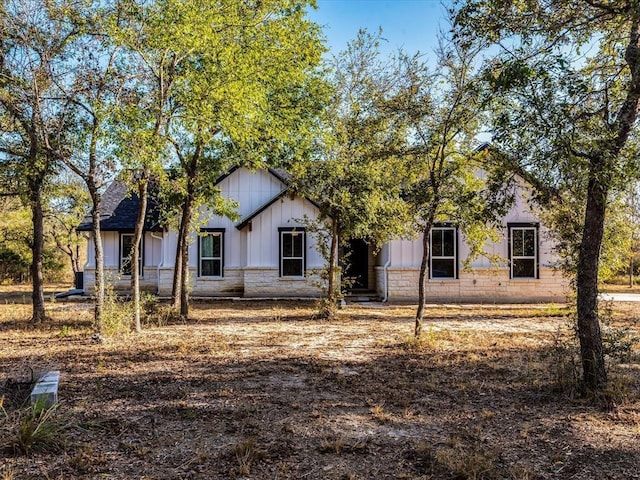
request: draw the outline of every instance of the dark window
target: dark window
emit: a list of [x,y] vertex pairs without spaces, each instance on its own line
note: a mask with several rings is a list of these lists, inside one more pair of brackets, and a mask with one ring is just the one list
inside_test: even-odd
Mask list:
[[224,230],[208,230],[199,236],[199,277],[223,277],[223,252]]
[[533,226],[524,227],[516,226],[510,226],[510,244],[511,274],[512,278],[537,278],[537,227]]
[[[120,249],[119,270],[120,274],[127,276],[131,276],[131,260],[133,241],[134,234],[128,234],[122,233],[120,236]],[[139,273],[141,276],[143,272],[142,268],[143,264],[144,252],[141,243],[139,254]]]
[[457,262],[457,249],[456,228],[452,227],[434,227],[431,231],[430,274],[431,278],[456,278]]
[[302,277],[305,273],[305,231],[301,229],[296,229],[286,230],[280,229],[280,273],[282,277]]

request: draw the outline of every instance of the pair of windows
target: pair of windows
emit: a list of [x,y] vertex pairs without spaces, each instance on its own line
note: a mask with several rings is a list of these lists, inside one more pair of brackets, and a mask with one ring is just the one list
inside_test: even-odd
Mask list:
[[[306,268],[306,260],[305,256],[306,244],[306,235],[304,229],[280,228],[279,233],[279,272],[281,277],[304,277]],[[204,229],[198,239],[198,277],[222,277],[224,269],[224,229]]]
[[[198,275],[204,277],[221,277],[223,270],[223,236],[224,230],[205,230],[205,234],[199,237]],[[131,276],[131,259],[134,235],[127,233],[121,233],[120,238],[119,273],[124,276]],[[144,252],[142,247],[140,250],[139,271],[141,276],[143,269],[143,262]]]
[[[537,237],[538,231],[537,225],[527,224],[508,224],[510,271],[511,278],[537,278],[538,274],[538,241]],[[458,257],[457,244],[457,228],[448,226],[437,226],[432,229],[430,237],[430,254],[429,265],[431,278],[457,278]]]

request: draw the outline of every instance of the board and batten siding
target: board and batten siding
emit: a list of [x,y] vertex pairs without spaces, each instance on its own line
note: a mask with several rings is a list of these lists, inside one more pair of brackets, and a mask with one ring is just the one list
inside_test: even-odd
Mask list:
[[247,265],[244,269],[244,295],[253,297],[266,296],[298,297],[323,295],[319,271],[324,265],[324,260],[316,248],[316,237],[307,231],[305,254],[306,273],[304,278],[289,278],[280,276],[280,228],[304,227],[303,221],[305,217],[315,219],[319,213],[317,207],[307,200],[297,196],[284,195],[250,221],[252,225],[245,227],[247,242]]
[[[102,232],[104,264],[105,268],[113,268],[117,269],[119,265],[120,245],[120,233],[112,231]],[[150,232],[144,233],[144,259],[143,266],[149,267],[156,266],[160,263],[162,254],[161,245],[162,242],[157,238],[153,238]],[[89,231],[87,234],[87,259],[84,268],[95,269],[95,250],[92,238]],[[156,236],[156,237],[161,235],[160,231]]]
[[[218,184],[223,197],[238,202],[238,212],[241,219],[249,215],[260,208],[284,189],[285,185],[269,172],[264,170],[251,171],[245,168],[238,168]],[[225,267],[244,267],[247,263],[247,257],[246,234],[234,228],[237,223],[226,217],[211,214],[204,210],[199,213],[205,221],[202,228],[220,228],[225,229],[224,240],[224,261]],[[170,231],[165,234],[165,261],[163,266],[172,269],[174,265],[177,243],[177,232]],[[197,268],[198,254],[198,244],[196,234],[193,232],[189,253],[189,265],[193,268]]]
[[[252,227],[243,229],[247,232],[247,267],[279,267],[279,228],[290,228],[295,227],[304,228],[303,219],[306,217],[315,219],[319,212],[316,206],[309,201],[300,197],[285,195],[250,221]],[[315,236],[307,232],[306,239],[306,263],[307,269],[319,268],[324,265],[324,260],[315,247],[316,241]]]
[[[483,246],[488,255],[472,259],[469,270],[463,269],[462,262],[469,257],[470,249],[466,243],[462,231],[458,231],[458,252],[457,257],[458,279],[427,279],[426,290],[428,300],[447,301],[565,301],[569,291],[569,281],[556,267],[558,258],[553,250],[553,245],[548,229],[544,226],[528,200],[528,189],[522,184],[518,184],[514,202],[509,211],[501,221],[497,242],[489,241]],[[380,295],[384,297],[386,293],[389,300],[401,300],[412,301],[418,298],[418,288],[419,270],[423,252],[421,235],[411,240],[393,240],[381,250],[376,267],[376,287]],[[510,278],[509,256],[508,225],[512,223],[526,224],[530,223],[539,225],[538,234],[538,259],[539,279]],[[497,255],[503,260],[497,264],[492,264],[488,257]],[[386,269],[384,266],[390,257],[390,263]]]
[[[130,276],[123,276],[119,273],[120,239],[120,232],[106,231],[102,233],[105,280],[119,290],[128,290],[130,286]],[[157,288],[157,269],[162,257],[162,243],[160,239],[153,237],[151,232],[145,232],[144,237],[144,255],[142,276],[140,283],[142,289],[155,292]],[[91,235],[87,231],[87,260],[84,266],[84,285],[87,292],[92,293],[95,287],[95,249]],[[152,234],[157,237],[162,234]]]
[[[238,202],[238,221],[200,211],[204,228],[224,229],[224,269],[222,277],[198,277],[198,240],[196,232],[192,234],[189,255],[191,290],[194,296],[236,295],[273,297],[286,296],[318,296],[322,294],[319,270],[326,264],[316,248],[314,235],[307,231],[305,254],[306,273],[304,277],[281,277],[280,272],[280,228],[304,227],[304,218],[316,219],[319,213],[318,208],[310,201],[288,193],[279,196],[287,186],[267,170],[251,171],[238,167],[218,183],[222,196]],[[479,256],[472,261],[470,270],[462,269],[462,261],[468,257],[470,249],[465,243],[463,234],[458,231],[458,277],[454,279],[427,279],[427,300],[466,301],[511,301],[564,300],[568,291],[568,280],[553,267],[557,261],[549,233],[528,201],[526,184],[521,183],[514,204],[503,219],[498,241],[486,243],[485,252],[505,259],[497,265],[492,264],[487,256]],[[419,236],[414,239],[394,240],[383,246],[375,259],[375,275],[370,274],[370,285],[375,286],[379,295],[393,301],[414,301],[417,297],[419,268],[422,256],[422,240]],[[143,287],[169,296],[171,289],[177,241],[176,231],[145,233]],[[510,278],[508,223],[538,223],[538,256],[539,278]],[[106,279],[120,289],[129,289],[129,277],[118,276],[120,233],[103,231]],[[91,293],[95,278],[93,245],[89,237],[87,262],[85,266],[85,285]],[[256,214],[241,231],[236,228],[237,223],[249,217],[266,205],[265,209]]]

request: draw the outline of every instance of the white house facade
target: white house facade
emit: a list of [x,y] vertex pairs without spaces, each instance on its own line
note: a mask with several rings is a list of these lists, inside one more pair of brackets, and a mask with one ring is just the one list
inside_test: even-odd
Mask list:
[[[553,250],[554,245],[549,232],[528,200],[526,186],[521,182],[517,187],[515,202],[503,219],[497,232],[499,240],[485,244],[484,249],[487,255],[469,259],[470,249],[458,227],[447,224],[438,224],[432,229],[430,239],[429,275],[426,285],[426,297],[433,301],[488,302],[499,301],[520,302],[565,301],[569,292],[569,280],[556,267],[559,260]],[[376,289],[382,297],[394,300],[414,300],[416,295],[423,250],[422,238],[414,240],[394,240],[384,245],[376,259],[375,273]],[[462,266],[466,259],[470,264]]]
[[[315,297],[323,294],[320,271],[325,262],[316,247],[316,236],[305,229],[305,219],[317,218],[320,209],[313,201],[290,193],[285,175],[275,170],[250,171],[244,168],[234,168],[217,182],[222,195],[238,202],[239,221],[201,212],[206,221],[197,234],[192,234],[189,250],[190,287],[192,296],[257,297]],[[554,269],[555,258],[548,232],[525,197],[526,188],[521,188],[522,192],[504,219],[499,241],[486,245],[486,251],[503,259],[497,266],[486,257],[477,257],[467,269],[462,266],[470,251],[459,229],[449,224],[438,224],[431,232],[427,295],[430,300],[491,302],[496,301],[564,301],[568,292],[568,280]],[[417,298],[419,269],[422,255],[422,239],[392,240],[376,252],[364,241],[350,241],[350,266],[347,273],[352,279],[355,292],[374,294],[385,301],[412,301]],[[129,288],[131,266],[128,259],[133,235],[137,199],[127,195],[125,187],[114,182],[104,194],[105,212],[101,221],[106,279],[118,289]],[[142,288],[166,297],[171,294],[177,239],[176,231],[160,227],[153,219],[148,219],[143,241],[140,271]],[[92,242],[88,234],[88,253],[84,271],[84,289],[91,294],[95,283],[95,260]],[[86,219],[77,230],[87,232],[91,229],[90,219]]]

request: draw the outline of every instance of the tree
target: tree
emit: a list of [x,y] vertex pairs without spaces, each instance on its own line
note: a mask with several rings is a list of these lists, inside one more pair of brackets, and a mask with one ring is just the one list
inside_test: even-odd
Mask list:
[[[584,221],[584,189],[576,191],[566,188],[551,198],[546,199],[541,212],[541,216],[544,222],[550,229],[549,233],[553,238],[556,251],[559,255],[560,262],[559,267],[569,275],[573,275],[577,268]],[[633,222],[631,205],[627,204],[628,199],[620,192],[616,192],[609,200],[609,211],[605,220],[598,272],[598,278],[600,282],[606,282],[622,272],[626,272],[633,252],[633,241],[637,227]]]
[[495,99],[491,124],[496,145],[516,159],[520,167],[539,180],[538,184],[557,191],[582,191],[584,217],[580,224],[581,239],[578,249],[576,275],[577,301],[577,324],[584,384],[588,390],[601,392],[607,387],[607,372],[604,357],[598,310],[598,270],[608,204],[612,194],[638,172],[637,156],[629,155],[629,140],[637,134],[637,119],[640,108],[640,4],[634,1],[584,0],[579,2],[514,0],[509,2],[460,0],[457,11],[457,34],[462,41],[497,44],[501,50],[486,64],[486,76]]
[[0,113],[3,128],[0,132],[0,160],[5,168],[14,170],[14,186],[18,186],[31,210],[33,232],[31,248],[32,252],[31,275],[33,284],[32,301],[32,322],[42,322],[46,316],[43,289],[44,227],[44,190],[60,159],[63,145],[62,137],[68,125],[67,113],[56,92],[55,72],[62,64],[77,33],[71,25],[60,20],[58,16],[61,6],[56,2],[46,2],[42,0],[8,1],[0,3]]
[[633,289],[635,271],[638,266],[637,260],[640,250],[640,183],[634,182],[627,187],[625,194],[625,204],[626,224],[630,230],[628,239],[630,246],[628,254],[628,265],[629,287]]
[[[114,25],[110,33],[114,41],[128,52],[129,68],[133,74],[127,85],[129,101],[119,108],[112,130],[120,162],[129,173],[126,177],[133,193],[138,199],[138,208],[132,243],[130,263],[135,266],[139,265],[142,241],[147,222],[150,185],[153,181],[154,194],[158,195],[158,189],[164,178],[164,168],[168,155],[165,135],[169,120],[176,111],[172,103],[174,84],[186,69],[184,65],[188,58],[188,54],[180,52],[165,40],[166,20],[162,15],[164,2],[143,2],[129,1],[127,5],[128,21]],[[131,293],[134,314],[133,323],[136,331],[141,332],[140,309],[140,272],[138,268],[131,268]]]
[[80,235],[76,232],[76,228],[86,214],[90,202],[86,188],[81,181],[63,174],[60,174],[52,181],[47,193],[47,207],[45,211],[45,235],[53,241],[57,249],[68,258],[71,270],[74,274],[83,271],[80,264],[81,256],[81,246],[84,242]]
[[494,170],[488,160],[492,159],[488,148],[478,149],[476,138],[481,128],[483,115],[483,96],[474,68],[477,51],[455,42],[443,40],[437,54],[438,61],[434,72],[430,73],[419,57],[403,58],[404,91],[398,97],[393,107],[407,127],[407,144],[405,149],[408,177],[405,187],[405,197],[412,214],[414,231],[421,232],[423,249],[418,284],[418,307],[416,312],[414,334],[420,337],[426,297],[425,286],[428,276],[431,230],[437,222],[447,222],[460,227],[471,249],[471,257],[482,254],[482,247],[486,239],[496,237],[491,226],[505,212],[508,195],[498,195],[508,191],[500,180],[500,175],[492,176]]
[[0,198],[0,282],[7,280],[14,282],[20,282],[28,278],[32,258],[31,243],[32,227],[30,209],[24,206],[22,201],[18,196]]
[[[112,127],[119,157],[128,174],[124,179],[129,183],[132,193],[139,199],[131,251],[131,295],[133,306],[133,322],[136,332],[141,332],[140,282],[140,260],[142,240],[148,221],[149,188],[152,181],[154,189],[153,193],[157,194],[159,186],[164,178],[165,149],[160,132],[165,121],[166,110],[164,92],[168,92],[167,84],[161,85],[164,77],[160,74],[154,77],[154,72],[142,70],[136,76],[136,100],[124,106],[116,116],[116,124]],[[136,47],[128,46],[138,53],[139,43]]]
[[117,168],[117,160],[112,126],[124,105],[131,101],[129,85],[130,75],[127,68],[130,64],[126,62],[126,51],[113,41],[111,30],[115,25],[128,20],[126,5],[119,3],[112,5],[108,3],[67,9],[62,12],[66,20],[82,33],[73,43],[73,51],[68,55],[66,67],[57,79],[58,94],[64,99],[73,115],[73,130],[67,133],[65,140],[65,154],[61,159],[66,166],[83,180],[86,185],[91,202],[92,231],[91,236],[94,245],[96,274],[95,285],[94,337],[97,342],[102,342],[104,293],[104,267],[102,239],[100,225],[103,190]]
[[341,246],[351,239],[364,239],[376,246],[404,233],[406,224],[406,206],[401,197],[402,162],[398,154],[403,144],[404,130],[397,120],[397,115],[387,106],[398,90],[397,66],[380,58],[379,46],[380,36],[360,31],[357,38],[348,44],[347,49],[334,58],[330,66],[331,93],[317,133],[316,153],[294,167],[293,172],[294,189],[320,203],[320,220],[318,245],[327,263],[327,298],[320,314],[327,319],[333,317],[342,291],[339,264],[349,259],[340,258]]
[[[33,234],[31,208],[18,196],[0,198],[0,281],[21,282],[31,282],[31,277]],[[43,252],[43,277],[45,281],[63,278],[69,269],[65,267],[63,252],[58,249],[53,238],[48,234],[51,230],[50,210],[48,207],[44,213],[45,219],[44,226],[46,234],[44,239]],[[44,204],[48,204],[50,196],[46,195]]]
[[306,143],[304,133],[317,107],[314,90],[320,81],[316,68],[322,53],[318,27],[305,18],[305,9],[310,2],[299,0],[248,2],[236,0],[211,7],[211,2],[203,0],[161,0],[142,10],[147,30],[142,35],[139,53],[155,82],[153,87],[155,128],[161,139],[169,144],[174,165],[173,185],[181,196],[179,228],[173,287],[174,305],[185,318],[188,314],[189,234],[197,223],[200,206],[208,205],[216,214],[234,215],[232,203],[224,201],[215,187],[216,180],[233,165],[260,166],[281,164],[291,158],[299,143]]

